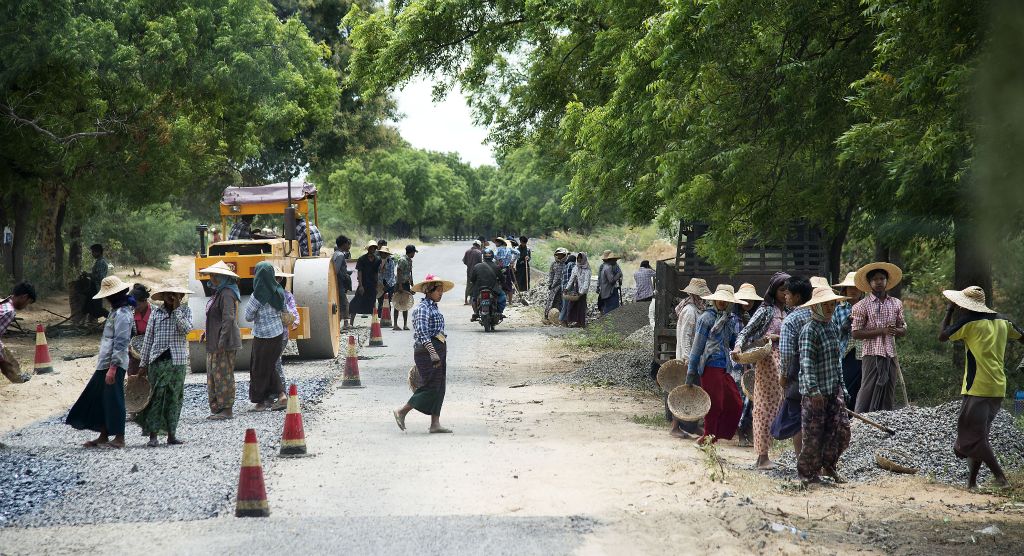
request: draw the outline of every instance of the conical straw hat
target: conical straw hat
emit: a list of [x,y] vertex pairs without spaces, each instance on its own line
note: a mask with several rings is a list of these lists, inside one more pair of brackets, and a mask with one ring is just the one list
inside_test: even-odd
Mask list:
[[740,286],[735,295],[737,299],[751,301],[762,301],[765,296],[758,295],[754,285],[749,283],[745,283]]
[[102,299],[121,292],[128,291],[131,287],[130,285],[124,282],[116,275],[106,276],[101,282],[100,290],[92,299]]
[[813,291],[811,299],[799,307],[808,308],[823,303],[831,301],[839,301],[848,299],[847,297],[836,294],[830,285],[823,287],[816,287]]
[[996,313],[996,311],[989,308],[986,304],[986,296],[984,290],[977,286],[970,286],[962,290],[947,290],[943,291],[943,295],[952,302],[960,307],[971,311],[983,313]]
[[702,299],[709,301],[724,301],[730,303],[734,303],[742,305],[748,305],[747,302],[736,298],[735,292],[733,286],[726,284],[719,284],[716,288],[715,292],[713,294],[702,296]]

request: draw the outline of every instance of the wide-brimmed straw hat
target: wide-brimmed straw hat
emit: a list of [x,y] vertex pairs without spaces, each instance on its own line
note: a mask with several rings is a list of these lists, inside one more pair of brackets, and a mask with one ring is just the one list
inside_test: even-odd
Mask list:
[[683,384],[669,392],[667,403],[670,411],[677,419],[684,421],[695,421],[705,416],[711,408],[711,399],[707,392],[698,386],[691,386]]
[[819,276],[812,276],[810,279],[811,288],[827,287],[831,287],[829,283],[827,278]]
[[685,383],[687,371],[687,363],[677,359],[672,359],[661,365],[657,371],[656,381],[661,388],[666,392],[670,392],[675,388]]
[[845,278],[842,282],[831,285],[835,288],[858,287],[855,281],[856,271],[851,271],[853,272],[848,272]]
[[749,304],[745,301],[737,299],[733,286],[726,284],[721,284],[716,287],[715,292],[709,295],[702,296],[702,299],[709,301],[724,301],[730,303],[734,303],[746,306]]
[[441,283],[443,288],[443,292],[448,292],[454,288],[454,282],[442,279],[429,273],[424,279],[424,280],[412,286],[411,290],[420,293],[426,293],[425,288],[429,285],[436,283]]
[[823,303],[831,301],[841,301],[849,298],[835,293],[831,286],[823,286],[814,288],[811,299],[801,306],[803,308],[808,308]]
[[130,290],[131,286],[123,281],[115,275],[105,277],[101,282],[100,290],[92,299],[102,299],[112,295]]
[[379,247],[376,241],[370,240],[370,242],[369,240],[364,248],[365,249],[370,249],[371,247],[376,249],[379,248]]
[[706,280],[701,278],[691,278],[689,284],[681,290],[684,293],[700,296],[710,295],[712,293],[707,284]]
[[165,282],[155,289],[151,295],[151,298],[157,301],[164,301],[164,294],[175,293],[186,295],[194,293],[186,287],[171,283]]
[[569,254],[567,249],[563,247],[558,247],[554,252],[554,256],[562,255],[564,256]]
[[199,271],[200,274],[217,274],[227,276],[238,279],[239,277],[224,261],[218,261],[210,266]]
[[380,247],[377,252],[383,254],[391,255],[392,253],[388,247],[387,245]]
[[621,256],[615,254],[610,250],[605,250],[602,255],[601,258],[602,261],[617,260],[621,258]]
[[765,297],[758,294],[754,285],[749,283],[743,283],[736,292],[735,295],[737,299],[752,301],[762,301]]
[[976,312],[985,313],[996,313],[996,311],[989,308],[986,304],[986,296],[984,290],[977,286],[970,286],[962,290],[946,290],[942,292],[945,297],[955,304],[964,309]]
[[500,237],[496,237],[490,240],[496,244],[501,243],[505,245],[508,245],[508,241],[504,238]]
[[878,269],[886,271],[888,275],[888,280],[886,288],[889,291],[901,282],[903,273],[899,267],[893,264],[886,262],[876,262],[865,265],[856,271],[854,280],[857,288],[864,292],[871,292],[871,287],[866,276],[871,272]]
[[142,411],[149,404],[151,391],[151,387],[147,377],[142,375],[132,375],[125,378],[124,383],[124,392],[125,410],[129,413],[137,413]]

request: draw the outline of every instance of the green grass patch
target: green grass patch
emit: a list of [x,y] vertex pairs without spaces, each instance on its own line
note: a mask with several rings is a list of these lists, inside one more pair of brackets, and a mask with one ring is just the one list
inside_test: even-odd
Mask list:
[[586,328],[580,329],[567,335],[564,340],[569,348],[578,348],[598,350],[611,350],[622,349],[629,347],[629,343],[612,329],[610,325],[601,321],[597,321]]
[[633,423],[653,428],[660,429],[665,427],[668,423],[663,413],[653,413],[655,414],[641,415],[633,415],[628,419]]

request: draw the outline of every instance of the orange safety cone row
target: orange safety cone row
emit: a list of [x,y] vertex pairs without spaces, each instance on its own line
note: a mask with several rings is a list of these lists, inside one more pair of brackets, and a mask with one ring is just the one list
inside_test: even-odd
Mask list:
[[303,423],[297,393],[297,385],[291,384],[288,391],[288,399],[281,444],[280,453],[281,456],[300,456],[308,454],[304,435]]
[[382,335],[381,326],[375,306],[372,310],[372,314],[369,345],[371,346],[378,347],[384,346]]
[[268,517],[270,513],[256,436],[255,430],[250,428],[246,430],[236,503],[236,517]]
[[345,366],[341,388],[362,388],[358,365],[358,359],[356,349],[356,339],[354,335],[349,335]]
[[51,360],[46,339],[44,325],[37,325],[36,342],[34,369],[34,374],[45,374],[55,372]]
[[390,301],[387,295],[384,296],[383,301],[381,316],[381,327],[392,327],[391,310],[391,306]]

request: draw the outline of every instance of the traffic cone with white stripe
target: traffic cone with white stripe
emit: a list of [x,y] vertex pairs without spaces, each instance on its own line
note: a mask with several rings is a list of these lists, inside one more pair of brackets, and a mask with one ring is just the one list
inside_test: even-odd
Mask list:
[[297,386],[291,383],[288,393],[288,399],[281,445],[280,452],[280,456],[301,456],[307,454],[307,450],[304,435],[303,423],[297,393]]
[[34,367],[34,374],[46,374],[54,372],[46,338],[44,325],[37,325],[36,344]]
[[358,359],[356,349],[356,339],[354,335],[350,335],[349,338],[345,366],[342,383],[340,388],[362,388],[358,365]]
[[372,315],[370,333],[369,346],[378,347],[384,346],[382,335],[381,326],[375,306],[372,310]]
[[391,306],[389,296],[385,294],[383,301],[381,316],[381,327],[392,327],[391,310]]
[[236,517],[268,517],[270,513],[256,436],[255,430],[251,428],[246,430],[236,502]]

